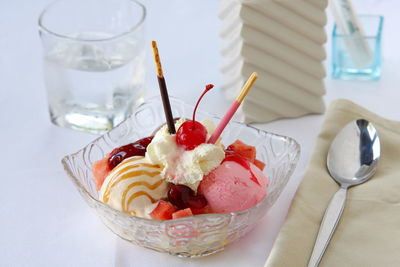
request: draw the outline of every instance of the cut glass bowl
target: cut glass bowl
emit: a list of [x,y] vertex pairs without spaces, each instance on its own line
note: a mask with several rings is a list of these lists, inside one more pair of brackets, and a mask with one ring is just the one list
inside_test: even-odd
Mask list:
[[[80,193],[88,204],[97,214],[105,225],[118,236],[137,245],[181,257],[197,257],[209,255],[222,250],[229,244],[235,241],[250,231],[267,212],[275,202],[285,187],[298,161],[300,153],[300,147],[294,139],[266,132],[238,122],[230,122],[222,134],[222,144],[229,145],[238,139],[257,148],[257,158],[267,164],[264,171],[269,181],[267,197],[255,206],[249,209],[228,214],[205,214],[171,220],[160,221],[141,218],[126,214],[114,209],[100,201],[92,173],[92,163],[101,159],[113,149],[120,146],[151,135],[155,129],[165,122],[165,117],[160,98],[152,98],[140,106],[132,116],[82,149],[75,153],[64,157],[62,163],[67,173]],[[175,117],[183,117],[190,118],[194,107],[179,100],[171,98],[172,111]],[[195,117],[200,121],[205,118],[212,120],[217,125],[220,119],[204,112],[198,111]]]

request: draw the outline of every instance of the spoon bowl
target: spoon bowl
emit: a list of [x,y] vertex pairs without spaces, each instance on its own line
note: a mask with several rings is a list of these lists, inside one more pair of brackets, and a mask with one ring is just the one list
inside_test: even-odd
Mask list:
[[358,119],[347,124],[337,135],[334,139],[330,147],[327,158],[327,167],[331,176],[342,187],[349,187],[363,183],[372,177],[375,173],[377,168],[377,164],[380,158],[380,141],[375,127],[369,122],[363,119]]
[[381,153],[381,149],[380,140],[376,128],[369,121],[362,119],[358,119],[347,124],[336,136],[332,142],[327,157],[327,167],[330,174],[335,181],[339,184],[340,188],[335,194],[330,202],[322,220],[313,251],[308,266],[313,267],[318,266],[333,234],[343,211],[348,188],[365,182],[371,178],[376,172]]

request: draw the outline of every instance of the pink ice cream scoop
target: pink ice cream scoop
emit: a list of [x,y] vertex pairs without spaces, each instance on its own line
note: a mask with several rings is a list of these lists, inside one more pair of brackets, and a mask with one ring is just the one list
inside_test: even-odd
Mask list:
[[226,213],[235,212],[250,208],[252,207],[262,200],[266,195],[267,187],[268,183],[267,179],[263,173],[258,167],[246,160],[236,160],[239,158],[233,158],[233,160],[224,160],[221,165],[204,177],[199,187],[199,191],[207,200],[209,205],[213,212],[220,213]]

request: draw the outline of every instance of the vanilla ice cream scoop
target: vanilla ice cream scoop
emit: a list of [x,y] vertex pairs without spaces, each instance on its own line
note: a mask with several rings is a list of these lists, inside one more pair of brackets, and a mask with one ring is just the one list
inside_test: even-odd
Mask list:
[[100,200],[114,208],[123,212],[131,214],[136,216],[150,218],[148,214],[149,208],[154,203],[159,200],[167,197],[168,184],[160,175],[162,170],[159,165],[150,163],[148,160],[140,156],[134,156],[123,161],[108,174],[100,190]]

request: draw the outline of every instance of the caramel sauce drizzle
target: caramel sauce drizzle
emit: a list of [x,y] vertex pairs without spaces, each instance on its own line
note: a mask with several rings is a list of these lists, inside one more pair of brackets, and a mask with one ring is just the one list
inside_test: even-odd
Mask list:
[[155,190],[157,188],[165,181],[162,180],[160,180],[154,184],[150,184],[146,182],[135,182],[129,185],[125,191],[123,192],[123,196],[121,201],[122,207],[124,212],[128,212],[127,207],[134,199],[142,195],[144,194],[141,194],[134,197],[133,196],[137,194],[142,192],[146,194],[145,195],[149,197],[152,203],[154,203],[155,202],[153,198],[148,194],[144,191],[139,191],[131,196],[128,201],[128,204],[126,204],[126,197],[129,191],[133,188],[137,186],[144,186],[151,190]]
[[129,165],[119,170],[114,173],[112,179],[113,179],[119,174],[129,170],[132,169],[139,167],[145,167],[154,169],[158,169],[159,167],[159,165],[155,165],[147,163],[136,163],[138,164]]
[[138,192],[137,192],[131,195],[129,199],[128,200],[127,206],[129,206],[132,201],[136,198],[144,195],[148,197],[152,203],[155,203],[157,200],[154,199],[151,195],[144,191],[140,191]]
[[128,213],[134,216],[136,216],[136,212],[134,211],[129,211]]
[[[126,163],[129,163],[144,159],[144,157],[142,157],[136,156],[138,157],[134,157],[126,159],[122,162],[125,164]],[[144,164],[143,165],[156,168],[160,168],[161,167],[157,164],[144,163],[140,163],[140,164]]]
[[139,171],[133,171],[125,174],[119,177],[120,178],[112,183],[113,184],[110,183],[107,188],[104,194],[103,198],[103,202],[108,203],[110,197],[111,191],[111,189],[124,180],[136,177],[136,176],[145,175],[152,177],[159,175],[161,173],[158,171],[152,172],[141,170]]
[[[146,175],[150,177],[153,177],[160,174],[160,171],[156,171],[152,172],[144,170],[136,171],[131,171],[122,175],[117,179],[113,181],[117,176],[117,175],[126,171],[140,167],[159,168],[159,165],[150,164],[146,163],[137,163],[139,164],[130,165],[123,168],[115,172],[112,177],[110,182],[108,183],[107,187],[103,196],[103,202],[107,203],[109,200],[111,192],[111,189],[117,185],[117,184],[126,179],[133,178],[140,175]],[[132,162],[137,160],[139,159],[134,159],[127,161],[128,162]]]

